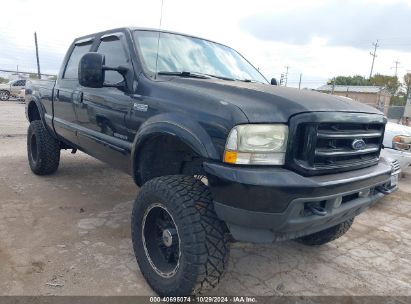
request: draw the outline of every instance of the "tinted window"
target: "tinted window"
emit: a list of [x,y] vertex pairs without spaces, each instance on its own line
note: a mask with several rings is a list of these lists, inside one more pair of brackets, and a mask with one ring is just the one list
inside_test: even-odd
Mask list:
[[19,80],[15,82],[12,86],[24,86],[25,84],[25,80]]
[[63,78],[70,79],[78,79],[78,68],[79,62],[81,58],[85,53],[89,52],[91,46],[91,42],[86,44],[76,45],[73,50],[70,57],[65,70]]
[[[109,67],[117,67],[121,65],[128,66],[129,59],[128,61],[122,42],[116,37],[111,37],[101,41],[100,46],[99,44],[98,52],[105,55],[105,65]],[[105,71],[105,82],[114,84],[123,81],[123,77],[119,73],[115,71]]]

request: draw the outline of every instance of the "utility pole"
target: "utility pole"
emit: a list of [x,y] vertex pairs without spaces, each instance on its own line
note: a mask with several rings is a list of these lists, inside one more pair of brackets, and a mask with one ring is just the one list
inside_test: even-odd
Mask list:
[[299,87],[298,87],[300,91],[301,87],[302,75],[302,73],[300,73],[299,82]]
[[400,62],[399,63],[398,58],[395,62],[394,60],[395,67],[391,67],[391,69],[395,69],[395,77],[397,77],[398,67],[398,66]]
[[374,53],[370,52],[370,55],[373,57],[372,62],[370,74],[369,78],[371,79],[373,71],[375,59],[377,57],[376,52],[376,51],[379,46],[378,41],[377,39],[376,43],[371,44],[374,46]]
[[37,35],[35,31],[34,35],[35,43],[36,55],[37,63],[38,79],[41,79],[40,65],[39,61],[38,44],[37,39]]
[[287,64],[286,68],[285,79],[285,87],[287,87],[288,77],[289,66]]
[[[406,102],[411,104],[411,78],[409,81],[405,83],[407,87],[406,90]],[[409,74],[411,73],[411,70],[407,70],[406,73]]]
[[284,82],[284,74],[281,74],[279,86],[280,85],[281,87]]

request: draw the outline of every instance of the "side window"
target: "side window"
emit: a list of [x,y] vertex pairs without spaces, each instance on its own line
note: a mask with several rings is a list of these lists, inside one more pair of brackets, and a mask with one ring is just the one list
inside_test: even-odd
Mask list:
[[24,85],[22,80],[19,80],[15,82],[11,85],[14,86],[24,86]]
[[[105,55],[105,65],[109,67],[117,67],[121,65],[125,66],[129,66],[129,61],[122,43],[117,37],[110,37],[101,41],[101,42],[98,48],[98,53]],[[115,84],[123,81],[123,77],[119,73],[115,71],[105,71],[105,82],[108,83]]]
[[83,44],[77,45],[76,45],[73,50],[67,63],[64,73],[63,78],[66,79],[78,79],[78,68],[79,62],[82,56],[88,52],[89,52],[91,46],[91,42]]

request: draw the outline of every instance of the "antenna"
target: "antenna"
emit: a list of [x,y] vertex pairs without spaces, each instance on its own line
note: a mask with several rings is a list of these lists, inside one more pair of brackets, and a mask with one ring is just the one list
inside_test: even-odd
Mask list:
[[164,0],[161,0],[161,7],[160,18],[158,32],[157,50],[156,56],[155,71],[154,79],[158,78],[157,77],[158,63],[159,51],[159,47],[161,31],[162,22],[163,8],[163,4]]

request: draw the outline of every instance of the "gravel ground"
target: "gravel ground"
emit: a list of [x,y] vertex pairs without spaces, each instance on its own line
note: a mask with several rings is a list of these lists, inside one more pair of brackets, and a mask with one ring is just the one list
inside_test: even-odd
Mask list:
[[[27,126],[24,115],[24,105],[8,101],[0,104],[0,295],[153,295],[138,269],[131,247],[129,223],[132,203],[138,191],[130,177],[82,153],[72,154],[63,151],[60,170],[50,177],[39,177],[32,174],[27,164],[25,135]],[[399,191],[377,203],[365,213],[359,216],[348,233],[336,241],[321,247],[308,247],[289,241],[266,245],[236,243],[231,245],[231,258],[227,273],[219,287],[212,294],[221,295],[411,295],[411,177],[401,180]]]

